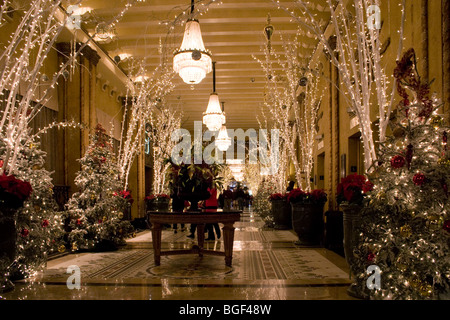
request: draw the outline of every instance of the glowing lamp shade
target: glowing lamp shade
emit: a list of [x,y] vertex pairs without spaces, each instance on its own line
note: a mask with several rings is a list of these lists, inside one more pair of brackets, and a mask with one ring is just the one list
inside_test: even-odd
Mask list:
[[217,147],[220,151],[226,151],[231,145],[231,139],[228,135],[227,130],[225,126],[222,126],[220,130],[217,138],[215,139],[215,143]]
[[185,83],[193,85],[199,83],[204,79],[206,75],[212,71],[212,64],[211,53],[205,49],[201,33],[200,25],[197,20],[192,19],[187,21],[184,36],[181,47],[174,52],[173,67],[174,71],[178,73]]
[[217,93],[212,93],[210,96],[209,103],[206,111],[203,115],[203,123],[207,126],[210,131],[217,131],[221,129],[222,125],[224,125],[226,121],[225,115],[222,111]]

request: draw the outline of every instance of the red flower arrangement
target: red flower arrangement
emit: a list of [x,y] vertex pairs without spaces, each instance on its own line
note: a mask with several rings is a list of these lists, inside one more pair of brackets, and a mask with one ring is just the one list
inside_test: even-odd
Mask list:
[[405,166],[406,161],[404,157],[400,155],[395,155],[391,160],[391,167],[395,169],[399,169]]
[[413,181],[416,186],[421,186],[426,182],[426,178],[424,174],[420,173],[418,173],[413,177]]
[[340,205],[343,202],[362,204],[365,194],[373,190],[373,185],[365,176],[361,175],[354,174],[341,179],[341,183],[338,185],[337,192],[337,200]]
[[293,189],[289,194],[287,197],[288,202],[292,203],[296,203],[313,204],[322,205],[326,203],[327,199],[327,194],[322,190],[314,190],[310,192],[306,192],[300,189]]
[[30,183],[25,181],[20,180],[16,178],[12,175],[6,175],[4,174],[0,176],[0,203],[3,203],[4,205],[14,209],[20,208],[24,204],[22,203],[28,199],[32,192],[32,188]]
[[279,200],[284,200],[288,197],[287,196],[286,194],[276,193],[271,195],[270,194],[269,199],[270,201]]
[[119,196],[124,199],[128,201],[131,205],[133,203],[134,199],[132,197],[131,191],[129,190],[123,190],[118,193],[116,192],[115,191],[114,196]]

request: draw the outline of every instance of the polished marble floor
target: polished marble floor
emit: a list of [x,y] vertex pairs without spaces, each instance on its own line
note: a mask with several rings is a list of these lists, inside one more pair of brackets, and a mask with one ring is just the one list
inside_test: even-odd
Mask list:
[[[297,238],[293,230],[281,230],[265,229],[262,220],[250,210],[243,213],[240,221],[236,225],[232,267],[226,267],[222,256],[204,256],[190,255],[162,256],[160,266],[154,266],[151,232],[148,230],[138,233],[136,237],[128,240],[127,245],[113,252],[69,254],[49,261],[45,270],[32,279],[16,282],[14,291],[0,295],[3,299],[10,300],[26,299],[35,300],[280,300],[353,300],[346,291],[350,283],[348,268],[344,258],[329,250],[322,248],[303,248],[294,244]],[[187,237],[188,231],[165,229],[162,238],[162,250],[189,248],[197,242]],[[223,239],[205,242],[209,250],[223,251]],[[80,286],[73,288],[76,282],[67,269],[73,265],[80,271]]]

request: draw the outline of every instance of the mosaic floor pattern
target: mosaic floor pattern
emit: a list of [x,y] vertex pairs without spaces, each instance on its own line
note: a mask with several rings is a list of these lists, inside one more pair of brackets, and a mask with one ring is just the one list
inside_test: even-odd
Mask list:
[[[321,248],[312,248],[300,247],[295,244],[297,237],[293,230],[275,230],[264,228],[264,224],[259,217],[250,212],[244,212],[240,222],[236,222],[232,267],[226,267],[223,256],[173,255],[161,257],[161,266],[155,266],[154,261],[151,232],[147,230],[141,232],[134,238],[128,240],[125,246],[116,251],[106,252],[68,254],[49,261],[46,269],[40,273],[30,282],[16,283],[18,289],[5,295],[6,299],[136,299],[208,300],[213,299],[225,300],[234,299],[298,300],[311,299],[350,299],[345,290],[351,283],[344,258],[331,251]],[[189,230],[175,232],[170,228],[162,231],[162,250],[189,249],[197,242],[187,237]],[[69,266],[76,266],[80,267],[82,290],[67,290],[67,282],[70,275],[67,271]],[[220,251],[224,250],[222,239],[205,242],[205,249]]]
[[[267,230],[262,228],[263,224],[260,219],[247,212],[243,214],[242,220],[236,224],[233,258],[233,267],[225,267],[224,258],[219,256],[206,256],[200,257],[196,255],[166,256],[161,257],[161,266],[154,266],[151,231],[147,230],[128,240],[125,247],[118,251],[105,253],[85,253],[69,255],[63,262],[50,264],[42,276],[44,281],[48,280],[54,281],[67,279],[66,271],[69,265],[76,265],[80,267],[84,281],[140,279],[148,280],[159,278],[196,279],[260,280],[288,280],[305,281],[309,283],[316,281],[325,281],[333,283],[350,283],[348,274],[316,250],[309,248],[301,248],[294,245],[297,238],[292,230]],[[162,232],[162,246],[164,250],[190,248],[196,241],[187,237],[188,231],[175,233],[170,228]],[[206,242],[205,247],[210,250],[223,251],[223,241],[219,240]]]

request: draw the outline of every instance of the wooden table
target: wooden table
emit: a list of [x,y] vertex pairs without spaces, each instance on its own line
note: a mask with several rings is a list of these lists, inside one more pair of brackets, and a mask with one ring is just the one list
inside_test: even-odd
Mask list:
[[[167,255],[194,254],[201,256],[205,254],[210,255],[225,256],[225,265],[231,267],[232,263],[232,259],[234,236],[234,223],[240,220],[240,215],[243,211],[234,211],[212,210],[207,209],[200,212],[171,212],[151,211],[147,212],[148,221],[152,224],[152,234],[154,253],[154,259],[156,267],[160,265],[160,257]],[[161,251],[161,236],[162,226],[166,224],[197,224],[197,233],[198,245],[189,250],[179,250]],[[205,236],[204,232],[205,228],[205,224],[211,224],[214,223],[223,223],[224,252],[211,250],[207,250],[203,249]]]

